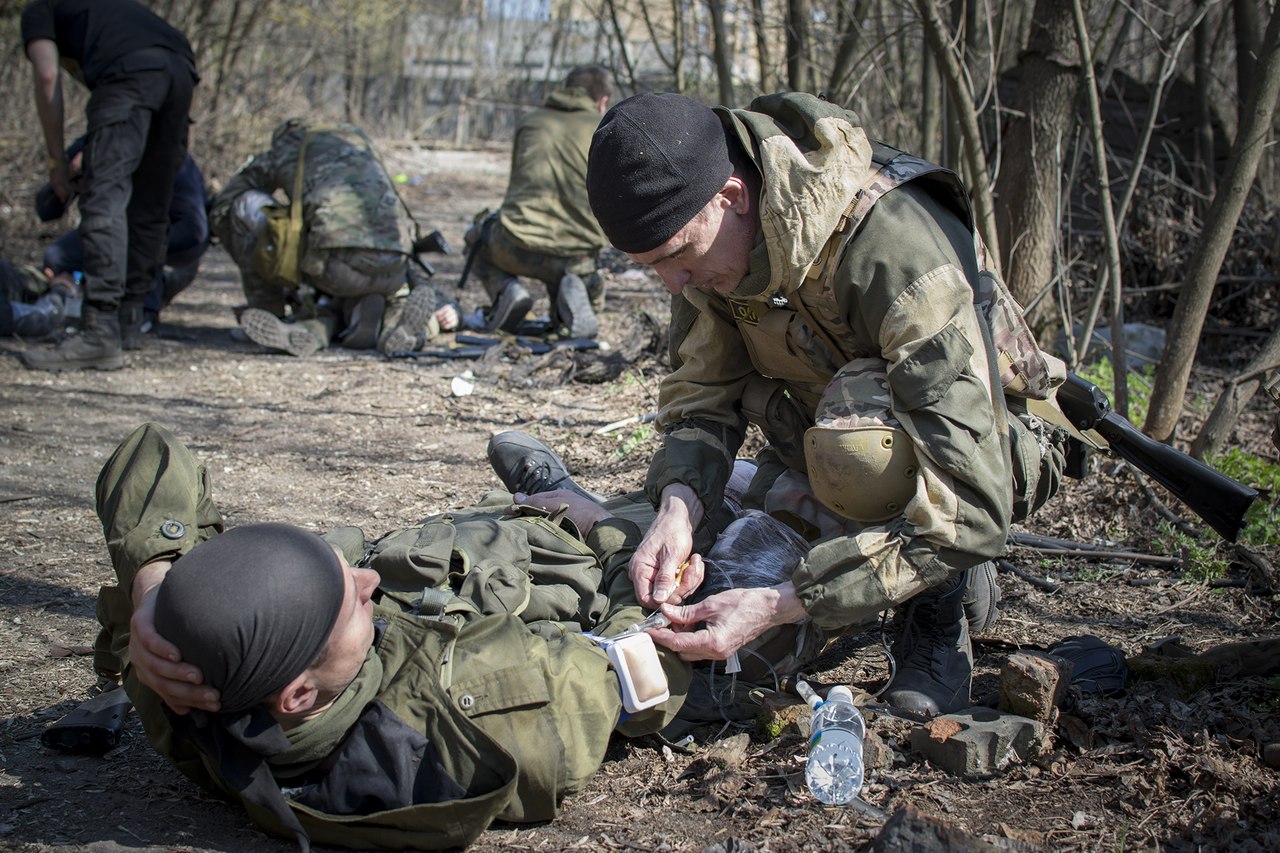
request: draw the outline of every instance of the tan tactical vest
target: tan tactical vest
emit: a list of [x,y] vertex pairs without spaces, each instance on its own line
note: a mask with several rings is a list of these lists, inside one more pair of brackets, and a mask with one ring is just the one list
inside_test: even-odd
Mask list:
[[[866,351],[838,309],[834,281],[841,257],[876,202],[890,191],[912,180],[928,180],[972,228],[973,221],[967,193],[956,175],[942,167],[877,143],[873,149],[873,162],[879,167],[857,192],[799,287],[793,293],[773,297],[768,303],[729,299],[732,314],[759,373],[786,384],[788,392],[811,417],[828,381],[840,367],[858,357],[880,357],[880,351]],[[989,259],[984,243],[974,231],[979,276],[974,293],[974,306],[990,330],[999,363],[1001,383],[1006,395],[1041,400],[1050,399],[1065,375],[1065,364],[1040,350],[1018,306]],[[803,352],[792,351],[787,341],[803,341]]]

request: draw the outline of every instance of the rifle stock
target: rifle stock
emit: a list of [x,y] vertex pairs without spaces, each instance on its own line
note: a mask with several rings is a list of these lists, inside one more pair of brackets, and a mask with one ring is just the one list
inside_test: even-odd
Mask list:
[[1114,412],[1105,393],[1095,385],[1073,373],[1068,373],[1066,382],[1058,389],[1057,400],[1063,412],[1077,429],[1095,431],[1108,441],[1111,451],[1153,478],[1177,497],[1224,538],[1233,543],[1244,524],[1244,515],[1258,495],[1257,491],[1230,478],[1205,463],[1145,435],[1124,418]]

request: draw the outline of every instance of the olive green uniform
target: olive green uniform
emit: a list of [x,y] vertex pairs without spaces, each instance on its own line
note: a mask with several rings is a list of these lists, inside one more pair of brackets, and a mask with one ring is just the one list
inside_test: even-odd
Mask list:
[[[356,679],[324,714],[287,732],[290,746],[268,763],[312,841],[350,846],[434,849],[467,844],[494,820],[539,821],[554,818],[562,796],[579,788],[599,766],[613,730],[634,735],[658,730],[675,715],[688,684],[688,666],[664,652],[672,699],[624,720],[617,679],[600,647],[577,631],[581,625],[608,637],[643,619],[625,570],[640,533],[634,523],[614,518],[597,523],[584,543],[558,515],[531,511],[509,516],[510,495],[495,493],[477,508],[435,517],[367,544],[357,528],[342,528],[326,537],[351,563],[376,568],[384,577],[374,611],[381,633]],[[154,747],[187,776],[214,793],[243,803],[254,819],[268,829],[288,834],[267,810],[246,801],[217,773],[217,764],[175,733],[158,697],[140,685],[127,666],[129,590],[138,567],[157,558],[176,558],[224,528],[211,499],[208,471],[162,427],[146,424],[128,437],[104,467],[97,484],[97,507],[120,586],[103,588],[99,598],[99,669],[120,671]],[[359,780],[325,779],[316,787],[314,775],[371,713],[388,725],[412,730],[434,748],[435,790],[430,800],[399,808],[336,814],[315,807],[325,784],[359,784]]]
[[749,271],[729,298],[690,288],[674,301],[671,328],[672,373],[662,382],[659,421],[665,444],[651,465],[645,491],[655,503],[668,483],[686,483],[697,492],[705,506],[716,508],[749,420],[761,426],[770,442],[746,504],[803,519],[804,438],[826,387],[841,370],[860,359],[874,361],[888,380],[882,401],[909,437],[920,464],[914,496],[897,516],[881,523],[844,522],[839,532],[797,522],[814,546],[794,572],[795,589],[807,612],[820,627],[833,631],[865,622],[880,611],[1004,550],[1015,499],[1010,423],[990,332],[974,307],[981,267],[967,199],[956,181],[911,179],[879,196],[870,209],[857,208],[892,152],[872,144],[853,114],[811,96],[790,94],[757,98],[747,110],[716,109],[731,135],[741,140],[764,178],[759,207],[760,239],[751,254]]
[[[608,242],[591,211],[586,188],[587,153],[600,117],[596,104],[584,90],[576,87],[554,91],[542,106],[522,118],[515,133],[508,186],[496,221],[489,225],[472,269],[493,300],[509,276],[526,276],[546,283],[553,303],[562,277],[568,273],[587,279],[596,272],[596,256]],[[480,233],[478,227],[467,235],[472,243]]]

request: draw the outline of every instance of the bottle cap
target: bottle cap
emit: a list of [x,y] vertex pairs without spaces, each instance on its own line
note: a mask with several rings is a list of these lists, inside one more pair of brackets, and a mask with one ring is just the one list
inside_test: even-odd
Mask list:
[[827,701],[839,699],[853,704],[853,696],[850,688],[844,685],[838,685],[831,688],[828,692]]

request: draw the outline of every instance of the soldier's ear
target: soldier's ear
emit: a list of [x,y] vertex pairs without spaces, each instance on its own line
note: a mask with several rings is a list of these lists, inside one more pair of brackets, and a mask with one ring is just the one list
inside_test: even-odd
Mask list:
[[726,207],[741,215],[749,213],[753,210],[754,201],[748,184],[739,175],[733,174],[727,179],[718,196],[722,198]]
[[304,714],[315,708],[319,697],[319,691],[310,676],[310,669],[293,678],[280,692],[266,701],[272,712],[277,715],[290,717]]

